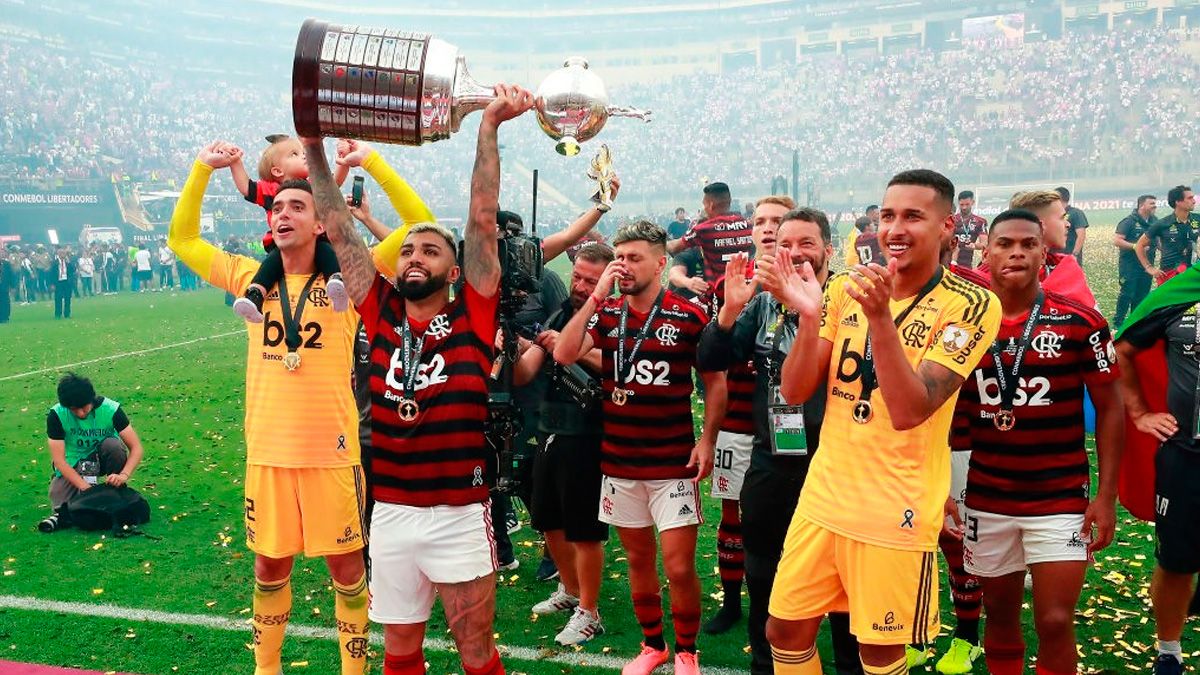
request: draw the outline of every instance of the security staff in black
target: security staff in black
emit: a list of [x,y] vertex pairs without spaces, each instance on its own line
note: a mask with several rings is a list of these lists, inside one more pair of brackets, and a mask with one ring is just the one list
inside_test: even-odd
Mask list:
[[602,360],[598,348],[569,367],[560,366],[550,357],[561,331],[594,292],[601,275],[614,256],[610,248],[602,244],[587,244],[578,250],[573,263],[570,294],[533,343],[521,340],[522,354],[514,369],[514,384],[522,386],[540,372],[550,381],[540,403],[537,432],[543,440],[533,463],[532,500],[530,506],[534,528],[544,533],[547,545],[560,573],[560,583],[547,599],[532,606],[536,615],[572,612],[564,628],[555,637],[556,643],[566,646],[581,644],[604,632],[597,605],[603,565],[603,543],[608,537],[608,526],[599,521],[598,506],[602,494],[601,452],[603,423],[599,377]]
[[[825,386],[802,406],[806,447],[803,453],[785,449],[776,440],[772,422],[771,391],[778,386],[778,373],[795,337],[796,317],[784,314],[780,303],[767,292],[757,292],[746,302],[726,281],[725,307],[702,333],[698,349],[698,368],[705,370],[721,370],[753,358],[757,381],[753,400],[755,429],[752,455],[740,495],[746,581],[749,598],[748,632],[751,651],[751,674],[771,675],[774,671],[770,645],[765,634],[769,600],[789,523],[795,510],[813,454],[817,451],[825,404]],[[815,209],[801,208],[787,213],[777,232],[776,253],[781,261],[789,259],[795,265],[808,260],[822,283],[828,278],[828,262],[833,253],[827,216]],[[858,643],[850,633],[848,614],[829,614],[837,672],[841,675],[862,674]],[[739,254],[726,270],[726,279],[744,280],[746,260]],[[768,268],[775,264],[776,252],[761,255],[759,267]]]
[[[1119,272],[1119,291],[1115,316],[1112,324],[1115,328],[1119,328],[1130,310],[1138,304],[1148,294],[1153,279],[1138,260],[1136,249],[1137,242],[1153,225],[1157,199],[1152,195],[1142,195],[1137,199],[1137,208],[1119,222],[1113,237],[1114,244],[1119,250],[1118,268]],[[1147,253],[1148,261],[1153,265],[1155,256],[1153,243]]]

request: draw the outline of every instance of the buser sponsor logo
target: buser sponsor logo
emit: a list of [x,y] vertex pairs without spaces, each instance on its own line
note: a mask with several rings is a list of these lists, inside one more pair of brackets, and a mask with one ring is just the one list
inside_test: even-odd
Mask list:
[[959,364],[965,364],[974,352],[975,348],[978,346],[984,335],[982,329],[977,329],[971,336],[964,347],[958,350],[952,360]]
[[1094,332],[1089,337],[1089,342],[1092,347],[1096,361],[1097,369],[1102,372],[1107,373],[1111,373],[1111,364],[1115,361],[1111,343],[1106,344],[1099,332]]

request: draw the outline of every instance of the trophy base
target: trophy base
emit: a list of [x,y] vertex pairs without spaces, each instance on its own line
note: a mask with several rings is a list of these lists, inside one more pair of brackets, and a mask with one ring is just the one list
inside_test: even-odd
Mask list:
[[558,153],[565,156],[573,156],[578,155],[581,149],[579,142],[572,136],[564,136],[555,146]]

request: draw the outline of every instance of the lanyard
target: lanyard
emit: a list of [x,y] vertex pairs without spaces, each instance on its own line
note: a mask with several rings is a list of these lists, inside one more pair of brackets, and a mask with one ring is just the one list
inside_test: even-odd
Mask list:
[[996,369],[1001,401],[999,409],[1011,413],[1016,391],[1019,385],[1019,372],[1028,348],[1031,343],[1032,335],[1038,321],[1044,301],[1043,291],[1039,290],[1021,334],[1010,373],[1006,374],[1001,358],[1000,340],[994,341],[990,348]]
[[299,333],[299,324],[304,307],[308,299],[310,291],[319,273],[314,272],[309,278],[302,290],[294,315],[290,309],[290,301],[287,289],[286,275],[282,276],[278,281],[280,301],[285,329],[285,343],[290,354],[296,352],[301,345],[301,339]]
[[658,313],[664,297],[664,291],[660,291],[652,308],[638,334],[626,361],[625,350],[627,319],[629,308],[629,300],[624,302],[620,313],[615,366],[618,378],[616,385],[617,389],[623,387],[631,371],[634,360],[644,340],[647,336]]
[[[868,329],[864,351],[862,373],[862,392],[859,398],[863,401],[869,402],[872,392],[877,386],[877,376],[873,360],[872,340]],[[894,320],[894,324],[898,329],[917,304],[929,294],[941,281],[945,270],[940,265],[936,272],[901,313]]]
[[404,395],[410,398],[415,397],[415,384],[419,368],[419,362],[423,351],[424,341],[428,331],[422,333],[421,337],[414,341],[411,331],[408,317],[404,316],[401,333],[402,347],[402,364],[404,372]]
[[773,389],[779,386],[783,355],[779,350],[779,346],[785,326],[791,319],[793,315],[788,312],[780,305],[777,310],[778,317],[776,325],[771,338],[768,355],[768,378],[769,386]]

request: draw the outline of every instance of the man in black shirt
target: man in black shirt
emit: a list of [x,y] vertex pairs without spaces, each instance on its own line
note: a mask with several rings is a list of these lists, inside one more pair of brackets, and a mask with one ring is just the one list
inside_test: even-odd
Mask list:
[[[1142,195],[1138,197],[1136,209],[1118,223],[1112,242],[1119,250],[1119,292],[1113,326],[1119,329],[1129,310],[1136,306],[1148,294],[1151,284],[1152,278],[1139,261],[1136,252],[1136,245],[1142,235],[1146,233],[1154,222],[1154,214],[1157,204],[1156,197],[1152,195]],[[1153,265],[1154,251],[1150,249],[1147,260]]]
[[1067,213],[1068,228],[1065,247],[1059,252],[1074,256],[1082,268],[1083,262],[1083,249],[1086,238],[1086,230],[1089,225],[1087,218],[1083,211],[1070,205],[1071,193],[1065,186],[1054,189],[1060,196]]
[[[1191,265],[1194,243],[1200,227],[1200,217],[1192,213],[1195,206],[1195,196],[1190,187],[1179,185],[1168,191],[1168,204],[1173,210],[1172,214],[1156,221],[1137,241],[1135,252],[1145,271],[1161,284]],[[1152,265],[1146,253],[1153,242],[1160,252],[1160,262],[1158,268]]]
[[602,273],[613,258],[613,251],[605,244],[588,244],[578,250],[573,265],[570,295],[549,318],[544,329],[533,343],[526,346],[514,370],[514,385],[523,386],[540,373],[550,382],[539,402],[538,433],[543,438],[533,463],[531,514],[534,528],[542,532],[560,575],[559,587],[545,600],[533,606],[532,612],[538,616],[572,610],[572,616],[554,640],[563,646],[583,643],[604,632],[597,609],[603,562],[603,542],[607,539],[608,529],[598,518],[601,484],[600,456],[602,423],[600,402],[581,401],[562,380],[574,373],[577,382],[595,381],[601,366],[600,351],[595,349],[573,366],[561,367],[550,357],[560,332],[594,291]]
[[[1200,492],[1194,488],[1200,481],[1200,442],[1197,438],[1198,373],[1200,369],[1200,331],[1194,301],[1200,295],[1195,270],[1188,270],[1183,277],[1156,290],[1145,302],[1154,302],[1158,307],[1142,307],[1117,337],[1116,349],[1121,368],[1122,392],[1128,415],[1139,431],[1157,438],[1161,443],[1155,456],[1155,504],[1156,564],[1150,588],[1160,652],[1154,666],[1155,675],[1180,675],[1183,671],[1180,641],[1192,593],[1192,579],[1200,569]],[[1151,411],[1132,362],[1139,352],[1155,347],[1160,340],[1164,341],[1167,371],[1166,412]]]
[[[769,600],[786,533],[817,445],[824,414],[825,388],[802,406],[808,451],[801,453],[778,450],[771,420],[772,409],[771,392],[777,389],[778,372],[795,336],[796,317],[785,313],[779,301],[767,292],[757,292],[753,284],[744,282],[747,256],[739,253],[728,265],[725,277],[725,303],[715,320],[704,329],[698,350],[699,368],[725,370],[737,363],[753,359],[757,378],[753,404],[755,429],[750,465],[740,494],[746,582],[750,599],[748,629],[752,655],[751,672],[757,675],[774,673],[770,646],[765,631]],[[828,264],[833,252],[830,228],[824,212],[801,207],[788,213],[777,231],[773,249],[761,255],[755,277],[770,288],[776,265],[810,263],[823,284],[828,277]],[[830,614],[838,673],[861,673],[857,644],[850,634],[847,614]]]

